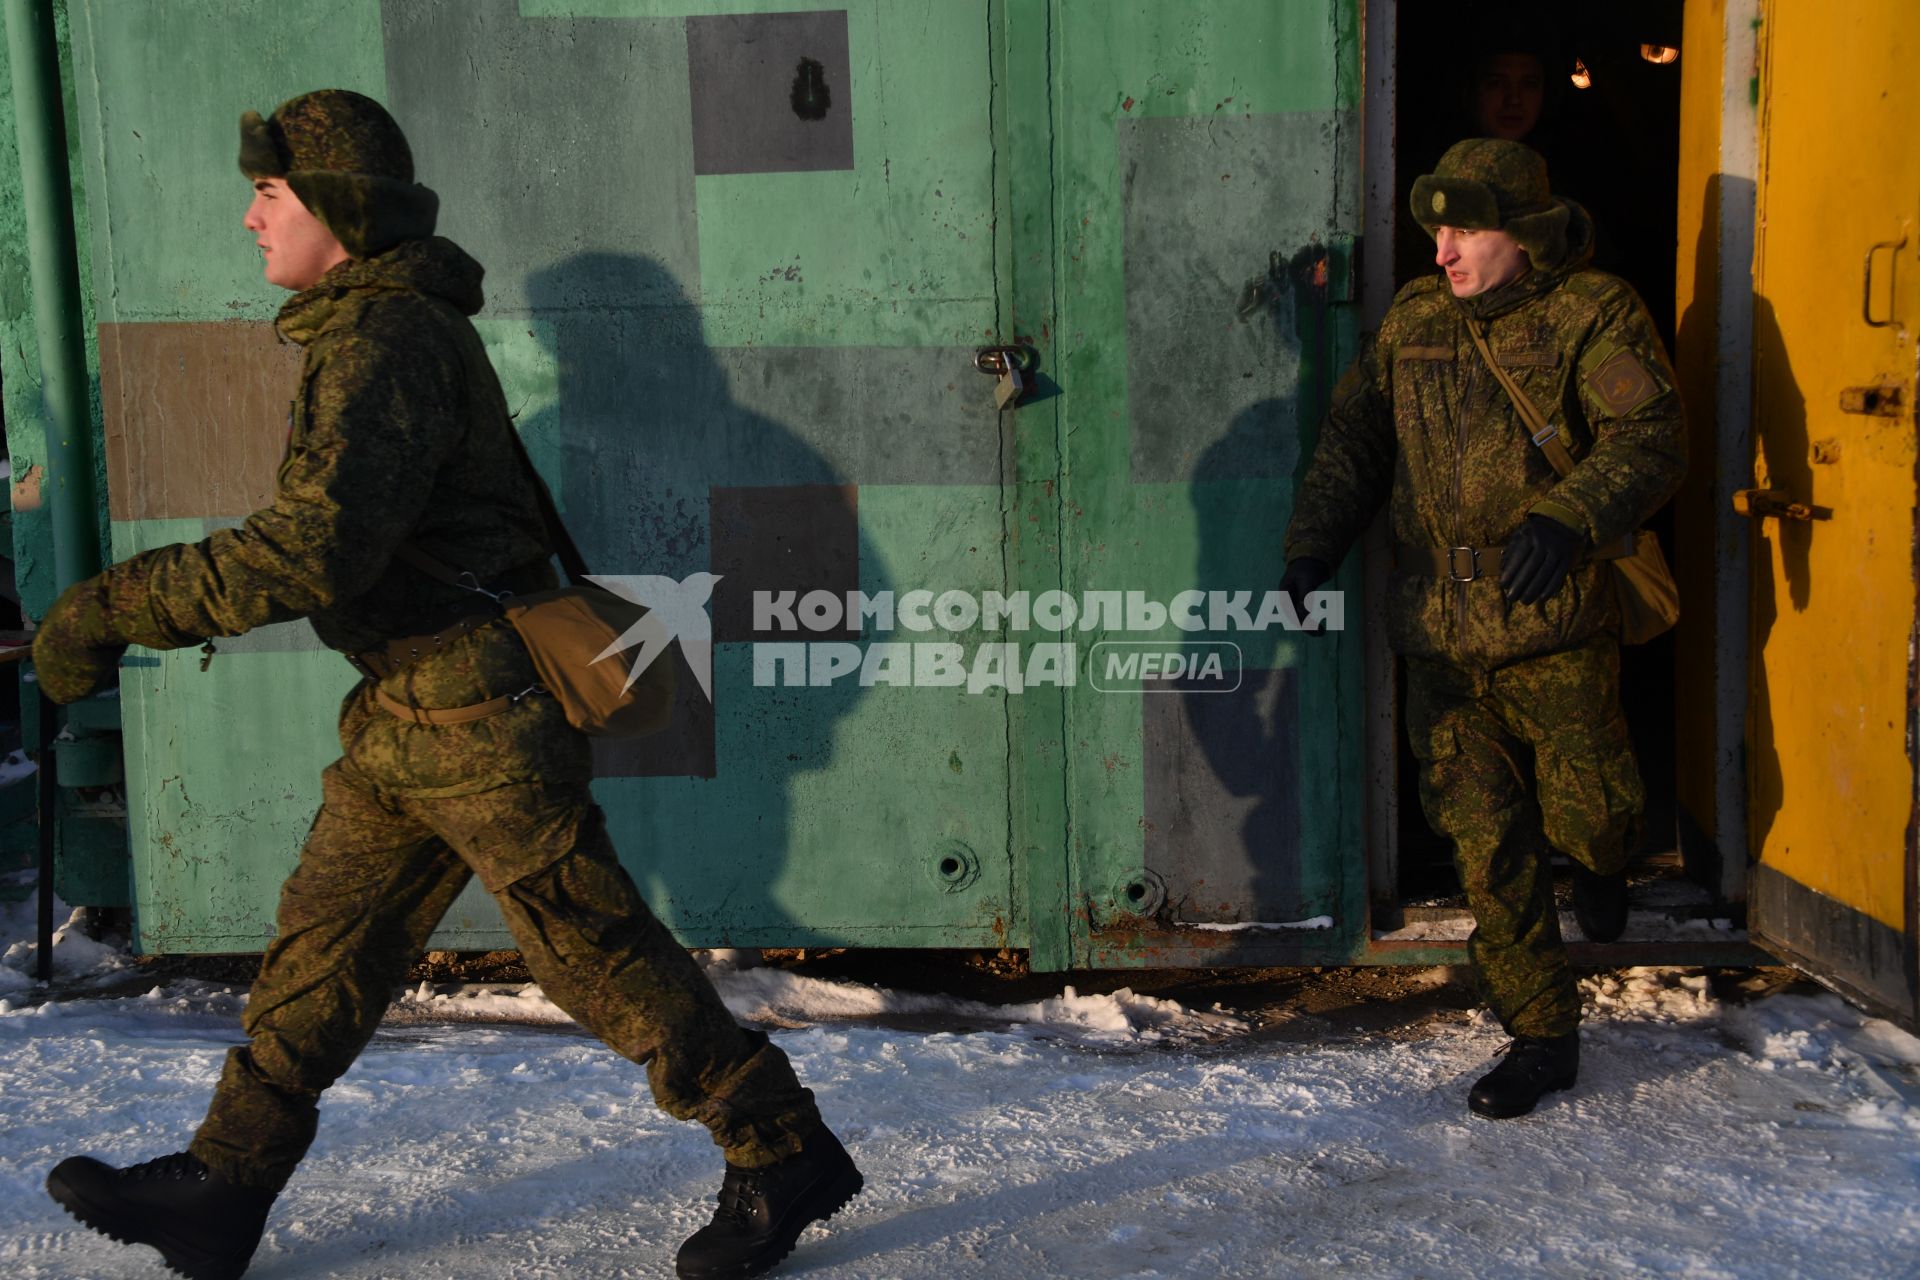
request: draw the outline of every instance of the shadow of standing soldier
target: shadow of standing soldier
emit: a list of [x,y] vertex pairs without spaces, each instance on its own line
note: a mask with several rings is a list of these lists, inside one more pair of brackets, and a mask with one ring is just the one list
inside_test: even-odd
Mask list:
[[[1212,783],[1189,771],[1182,784],[1184,803],[1172,807],[1174,829],[1149,834],[1169,844],[1189,870],[1202,861],[1209,902],[1186,904],[1183,918],[1208,919],[1217,899],[1244,907],[1257,920],[1293,920],[1321,913],[1326,886],[1314,882],[1317,868],[1303,865],[1301,796],[1303,739],[1301,682],[1330,678],[1337,639],[1301,637],[1273,628],[1199,633],[1189,649],[1198,655],[1210,643],[1230,641],[1240,647],[1244,675],[1238,690],[1222,691],[1210,681],[1178,681],[1190,737],[1199,746]],[[1200,541],[1191,588],[1208,593],[1252,592],[1252,611],[1272,584],[1279,537],[1312,454],[1315,431],[1334,378],[1327,301],[1328,250],[1310,243],[1286,258],[1276,252],[1267,273],[1250,282],[1239,306],[1242,322],[1270,327],[1275,350],[1298,354],[1295,394],[1263,399],[1235,413],[1225,433],[1201,451],[1188,487]],[[1200,789],[1225,792],[1208,803]]]
[[[791,817],[793,776],[829,765],[836,724],[862,694],[857,679],[843,678],[824,688],[755,685],[752,642],[858,641],[859,629],[819,632],[755,631],[752,603],[755,592],[884,590],[884,569],[858,532],[857,489],[791,428],[734,401],[725,354],[704,343],[699,311],[664,265],[643,255],[584,253],[528,274],[526,288],[535,333],[550,346],[558,370],[555,401],[521,429],[596,574],[719,575],[711,601],[713,652],[712,700],[700,689],[676,643],[669,651],[680,676],[674,716],[666,731],[649,739],[595,744],[599,797],[621,829],[641,835],[622,846],[656,910],[692,945],[797,945],[797,926],[771,892],[797,850]],[[749,353],[759,375],[779,386],[782,361],[804,361],[806,352]]]

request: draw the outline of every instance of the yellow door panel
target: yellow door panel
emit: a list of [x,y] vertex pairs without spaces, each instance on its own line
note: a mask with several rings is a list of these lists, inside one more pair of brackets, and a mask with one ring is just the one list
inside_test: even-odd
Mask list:
[[[1911,0],[1777,0],[1764,7],[1754,350],[1757,484],[1811,510],[1812,519],[1757,518],[1753,613],[1755,663],[1749,733],[1751,838],[1762,867],[1897,932],[1912,927],[1908,848],[1916,775],[1907,740],[1915,613],[1915,344],[1920,307],[1920,7]],[[1889,387],[1900,407],[1888,414]]]

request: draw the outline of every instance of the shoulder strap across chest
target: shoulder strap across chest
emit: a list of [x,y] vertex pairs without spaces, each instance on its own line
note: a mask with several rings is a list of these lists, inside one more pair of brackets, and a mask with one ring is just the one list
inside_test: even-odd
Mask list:
[[1574,460],[1561,437],[1559,429],[1550,423],[1504,368],[1496,360],[1480,323],[1469,317],[1463,319],[1469,334],[1482,361],[1507,394],[1528,430],[1533,444],[1539,447],[1557,474],[1564,477],[1574,469]]

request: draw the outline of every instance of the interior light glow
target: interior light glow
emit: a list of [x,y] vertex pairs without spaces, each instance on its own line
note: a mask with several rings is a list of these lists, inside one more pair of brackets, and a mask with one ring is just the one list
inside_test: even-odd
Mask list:
[[1578,89],[1586,90],[1592,86],[1592,75],[1583,60],[1577,59],[1571,78],[1572,84]]
[[1640,47],[1640,55],[1645,61],[1658,65],[1666,65],[1676,62],[1681,54],[1677,47],[1648,43],[1642,43]]

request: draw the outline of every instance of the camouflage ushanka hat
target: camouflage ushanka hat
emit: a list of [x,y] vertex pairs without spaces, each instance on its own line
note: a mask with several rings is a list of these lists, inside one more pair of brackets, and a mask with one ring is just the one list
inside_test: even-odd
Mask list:
[[354,259],[372,258],[403,241],[432,235],[437,221],[438,197],[431,189],[415,183],[411,151],[399,126],[377,101],[350,91],[326,88],[287,100],[267,119],[252,111],[242,114],[239,166],[247,178],[283,178],[303,204],[329,229]]
[[1412,188],[1411,211],[1417,223],[1431,236],[1441,224],[1462,229],[1506,231],[1522,247],[1536,269],[1551,269],[1567,255],[1568,201],[1551,196],[1545,159],[1524,143],[1479,137],[1454,144],[1442,157],[1434,173],[1419,177]]

